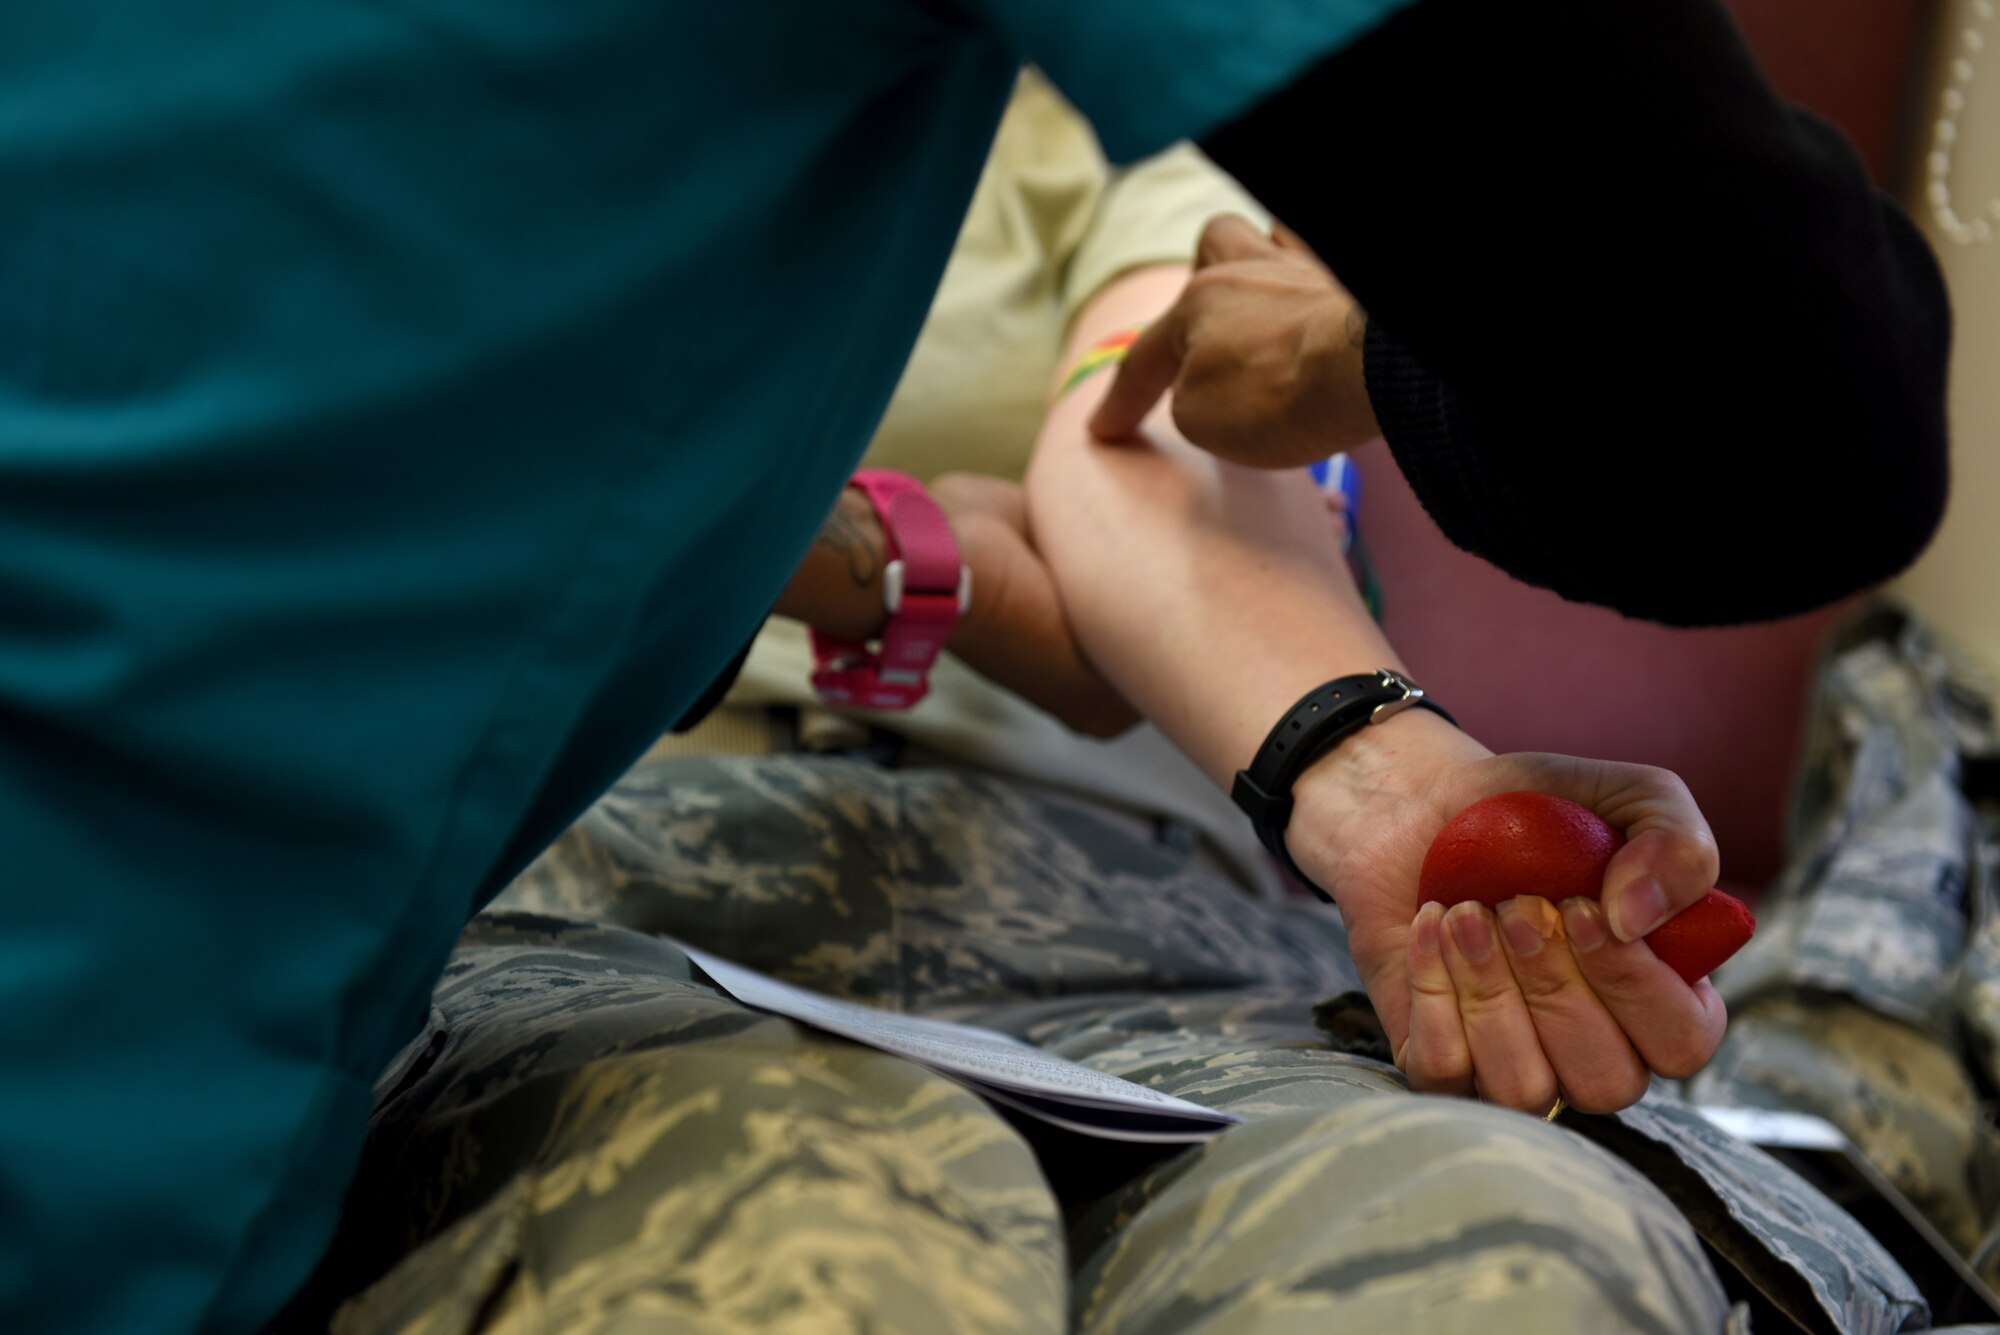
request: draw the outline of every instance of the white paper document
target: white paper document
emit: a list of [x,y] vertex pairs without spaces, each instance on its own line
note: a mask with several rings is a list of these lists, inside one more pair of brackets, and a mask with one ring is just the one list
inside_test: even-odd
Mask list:
[[677,942],[695,965],[738,1001],[914,1061],[965,1084],[989,1099],[1055,1125],[1098,1138],[1138,1142],[1189,1143],[1207,1139],[1242,1120],[1236,1115],[1204,1107],[1047,1054],[1011,1036],[994,1031],[915,1016],[880,1011],[798,988]]

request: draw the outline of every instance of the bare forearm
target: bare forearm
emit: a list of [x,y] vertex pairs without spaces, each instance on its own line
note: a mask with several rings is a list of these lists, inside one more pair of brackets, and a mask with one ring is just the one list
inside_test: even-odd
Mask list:
[[[1149,419],[1141,441],[1105,444],[1091,438],[1086,422],[1112,377],[1101,373],[1051,407],[1028,480],[1037,543],[1051,565],[1075,633],[1088,656],[1122,693],[1223,785],[1247,762],[1271,725],[1296,699],[1327,678],[1400,664],[1359,598],[1342,556],[1338,527],[1303,473],[1258,471],[1226,464],[1185,444],[1164,408]],[[1184,275],[1157,269],[1128,277],[1100,298],[1077,324],[1071,353],[1166,306]]]

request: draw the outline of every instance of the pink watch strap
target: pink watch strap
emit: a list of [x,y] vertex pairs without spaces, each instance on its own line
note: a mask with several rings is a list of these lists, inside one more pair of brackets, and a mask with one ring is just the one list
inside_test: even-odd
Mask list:
[[832,702],[884,710],[909,709],[928,693],[927,675],[969,599],[969,577],[947,518],[917,479],[893,470],[870,469],[857,472],[851,481],[874,505],[883,523],[889,563],[884,573],[885,602],[890,616],[876,645],[840,639],[815,630],[811,636],[816,665],[811,681],[820,695]]

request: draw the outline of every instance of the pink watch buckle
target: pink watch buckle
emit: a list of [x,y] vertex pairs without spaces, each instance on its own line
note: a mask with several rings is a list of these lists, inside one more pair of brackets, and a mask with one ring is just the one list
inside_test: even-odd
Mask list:
[[947,518],[917,480],[892,470],[861,470],[851,481],[868,497],[882,519],[890,561],[883,572],[884,602],[890,618],[878,638],[871,642],[845,640],[814,630],[811,637],[816,666],[810,680],[818,695],[832,703],[878,710],[904,710],[916,705],[928,692],[928,673],[971,598],[971,572],[963,563]]

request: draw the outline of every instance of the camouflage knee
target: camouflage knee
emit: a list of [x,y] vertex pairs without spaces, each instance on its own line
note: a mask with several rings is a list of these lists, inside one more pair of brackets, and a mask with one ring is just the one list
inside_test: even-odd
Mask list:
[[1027,1144],[966,1089],[911,1063],[741,1007],[702,982],[671,945],[619,929],[522,914],[494,914],[469,931],[435,997],[443,1037],[432,1065],[400,1081],[382,1104],[357,1200],[342,1230],[404,1238],[413,1251],[339,1313],[339,1331],[479,1332],[832,1331],[1049,1335],[1061,1329],[1066,1281],[1057,1209]]
[[1735,1015],[1716,1059],[1688,1085],[1693,1103],[1806,1111],[1833,1121],[1963,1254],[1973,1254],[1985,1221],[2000,1209],[2000,1140],[1983,1112],[1979,1094],[1955,1051],[1930,1036],[1842,997],[1789,995],[1759,1000]]
[[1640,1331],[1674,1335],[1729,1329],[1730,1307],[1693,1231],[1665,1197],[1625,1164],[1565,1131],[1510,1112],[1456,1100],[1366,1093],[1321,1113],[1290,1112],[1251,1121],[1192,1154],[1083,1266],[1075,1287],[1076,1329],[1094,1334],[1261,1328],[1258,1323],[1381,1331]]

